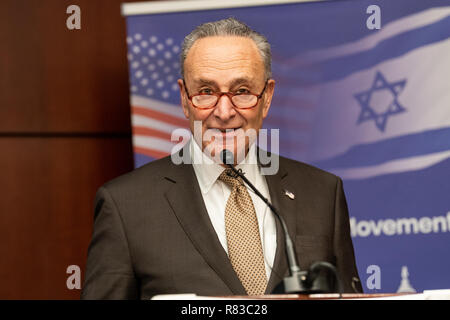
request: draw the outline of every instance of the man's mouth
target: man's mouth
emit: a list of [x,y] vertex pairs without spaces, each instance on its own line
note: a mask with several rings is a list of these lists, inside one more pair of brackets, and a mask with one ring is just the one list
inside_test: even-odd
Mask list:
[[220,129],[221,132],[233,132],[241,128],[239,127],[235,128],[232,128]]
[[219,132],[225,137],[231,136],[235,136],[237,131],[240,129],[241,129],[241,127],[238,127],[234,128],[211,128],[212,131],[213,129],[216,133],[220,133]]

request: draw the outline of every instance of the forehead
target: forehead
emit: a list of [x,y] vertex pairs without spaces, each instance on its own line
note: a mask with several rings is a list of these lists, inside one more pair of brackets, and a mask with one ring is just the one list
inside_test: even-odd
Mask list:
[[264,81],[264,67],[263,60],[255,43],[252,39],[243,37],[227,36],[214,36],[200,39],[196,41],[189,51],[185,60],[184,66],[185,70],[185,77],[187,81],[207,80],[224,83],[232,81],[237,78],[247,78],[251,81]]

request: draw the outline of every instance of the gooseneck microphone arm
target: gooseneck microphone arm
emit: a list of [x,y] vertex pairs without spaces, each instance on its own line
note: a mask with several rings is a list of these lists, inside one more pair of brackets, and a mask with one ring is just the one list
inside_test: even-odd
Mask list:
[[290,275],[292,276],[300,271],[300,269],[297,263],[292,241],[288,232],[286,223],[282,217],[281,217],[276,209],[259,191],[244,175],[241,170],[236,169],[232,163],[227,163],[227,161],[230,157],[230,155],[226,154],[228,150],[222,150],[222,162],[226,165],[250,187],[253,191],[271,210],[278,219],[284,231],[285,239],[286,252],[289,264]]
[[[330,264],[326,262],[317,262],[312,265],[309,271],[301,271],[297,263],[294,247],[285,222],[276,209],[245,176],[240,169],[236,169],[234,165],[234,154],[228,150],[224,149],[221,153],[221,161],[232,170],[235,175],[240,177],[253,191],[271,210],[277,218],[282,226],[285,240],[285,248],[289,266],[290,276],[284,278],[282,282],[275,288],[274,293],[300,293],[323,292],[332,292],[337,287],[339,292],[341,292],[341,287],[337,275],[336,269]],[[335,283],[330,285],[328,279],[319,276],[323,269],[329,271],[334,278]]]

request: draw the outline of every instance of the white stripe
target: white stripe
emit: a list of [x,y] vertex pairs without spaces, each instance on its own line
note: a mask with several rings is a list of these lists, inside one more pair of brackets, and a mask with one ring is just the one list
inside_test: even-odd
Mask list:
[[144,116],[140,115],[132,115],[131,117],[132,127],[136,126],[148,128],[157,130],[171,134],[175,129],[181,128],[178,126],[169,124],[165,122]]
[[173,148],[176,143],[164,139],[152,137],[143,136],[139,135],[134,135],[133,138],[133,146],[143,148],[161,151],[164,152],[171,153],[171,152]]
[[260,6],[286,4],[324,1],[322,0],[249,0],[245,1],[239,0],[226,0],[228,1],[220,0],[190,0],[188,1],[159,1],[127,3],[122,4],[121,9],[122,16],[150,14],[187,11],[209,10],[231,8]]
[[380,165],[365,167],[346,169],[332,169],[330,171],[344,179],[363,179],[381,175],[383,174],[398,173],[409,171],[425,169],[426,168],[444,160],[450,157],[450,151],[443,151],[445,152],[436,153],[429,155],[415,157],[411,158],[395,160],[384,163]]
[[172,116],[183,119],[186,119],[182,110],[181,106],[171,104],[163,102],[159,100],[152,99],[137,95],[131,95],[130,102],[131,106],[140,107],[151,110],[160,112]]
[[306,60],[309,62],[315,62],[332,58],[335,58],[372,49],[382,41],[408,31],[428,25],[432,24],[446,17],[450,14],[450,8],[432,8],[406,17],[401,19],[395,20],[387,24],[382,26],[380,30],[372,34],[357,41],[338,46],[328,48],[324,49],[311,51],[302,56],[300,60]]

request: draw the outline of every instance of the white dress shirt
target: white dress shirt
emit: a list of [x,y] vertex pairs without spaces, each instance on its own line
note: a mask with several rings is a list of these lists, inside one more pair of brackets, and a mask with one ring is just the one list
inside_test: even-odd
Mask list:
[[[231,193],[230,187],[218,179],[218,178],[225,168],[211,161],[202,151],[194,139],[191,139],[189,148],[194,169],[208,214],[220,242],[224,249],[228,253],[225,226],[225,209],[228,198]],[[267,280],[269,280],[275,256],[277,242],[276,241],[276,229],[275,218],[270,210],[267,206],[251,189],[247,187],[255,208],[263,250]],[[249,151],[244,161],[236,166],[244,172],[246,177],[261,193],[266,198],[270,201],[270,196],[265,178],[261,175],[257,161],[255,143],[249,149]]]

